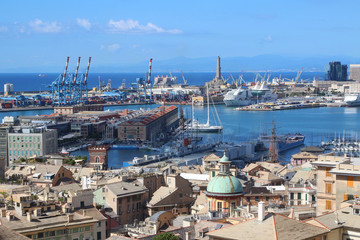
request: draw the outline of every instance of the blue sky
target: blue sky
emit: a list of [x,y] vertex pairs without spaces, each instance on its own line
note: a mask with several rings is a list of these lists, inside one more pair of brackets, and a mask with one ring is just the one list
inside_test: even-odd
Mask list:
[[82,68],[86,67],[85,58],[92,56],[94,64],[99,66],[132,64],[147,61],[150,57],[161,60],[183,57],[194,58],[211,57],[219,55],[225,58],[240,56],[250,57],[265,54],[277,54],[283,56],[310,57],[323,56],[360,56],[360,1],[304,1],[281,1],[277,0],[249,1],[202,1],[171,1],[113,0],[95,1],[87,0],[69,1],[13,0],[11,1],[2,1],[0,9],[0,72],[28,70],[32,68],[41,69],[45,72],[63,68],[67,55],[74,62],[79,55],[83,57]]

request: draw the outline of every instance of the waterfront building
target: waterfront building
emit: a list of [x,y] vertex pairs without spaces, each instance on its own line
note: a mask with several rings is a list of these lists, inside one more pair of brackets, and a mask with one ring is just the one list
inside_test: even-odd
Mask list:
[[346,81],[347,79],[347,65],[341,65],[341,62],[335,61],[329,63],[329,69],[327,72],[327,80],[342,81]]
[[101,170],[107,170],[108,166],[108,152],[109,146],[105,145],[100,145],[102,146],[96,145],[92,146],[90,146],[88,147],[89,159],[90,166],[93,166],[94,169]]
[[350,72],[349,79],[355,81],[359,83],[360,81],[360,64],[350,64]]
[[235,216],[235,211],[237,206],[240,206],[242,197],[243,197],[244,193],[242,185],[240,182],[240,180],[233,176],[230,171],[230,166],[231,162],[224,152],[224,156],[219,160],[220,168],[220,172],[214,177],[210,181],[205,192],[207,199],[207,210],[210,212],[215,212],[219,214],[227,214],[230,216]]
[[54,109],[55,116],[56,115],[67,115],[85,111],[104,111],[104,105],[77,105],[75,106],[56,106]]
[[118,129],[118,137],[120,141],[146,141],[155,142],[166,138],[171,131],[179,126],[179,122],[178,109],[176,106],[162,106],[153,110],[146,112],[141,115],[129,120],[119,124]]
[[10,165],[15,161],[21,158],[27,158],[35,156],[41,156],[58,152],[58,138],[57,131],[53,129],[37,128],[33,127],[29,128],[24,127],[17,130],[12,129],[8,134],[8,151],[9,163]]

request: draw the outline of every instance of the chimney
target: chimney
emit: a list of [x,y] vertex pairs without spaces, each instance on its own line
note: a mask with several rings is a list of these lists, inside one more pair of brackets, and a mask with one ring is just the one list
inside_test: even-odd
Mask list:
[[262,201],[258,203],[258,221],[261,222],[265,219],[265,202]]
[[74,215],[72,214],[68,214],[67,216],[68,222],[72,222],[74,219]]
[[251,204],[249,202],[248,205],[246,207],[248,213],[250,213],[251,209]]
[[28,222],[31,222],[32,221],[32,217],[30,212],[27,212],[27,218]]
[[294,219],[294,209],[292,206],[291,209],[290,213],[288,217]]

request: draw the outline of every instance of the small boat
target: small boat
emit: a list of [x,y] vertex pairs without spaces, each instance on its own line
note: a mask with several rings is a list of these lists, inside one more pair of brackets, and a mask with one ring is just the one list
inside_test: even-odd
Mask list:
[[64,148],[66,147],[63,147],[60,153],[63,154],[69,154],[69,152]]

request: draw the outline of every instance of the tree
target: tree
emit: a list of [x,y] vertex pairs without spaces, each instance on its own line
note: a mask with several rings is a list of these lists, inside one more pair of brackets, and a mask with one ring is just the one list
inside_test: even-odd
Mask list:
[[162,233],[158,235],[157,235],[152,239],[155,240],[178,240],[179,238],[179,237],[174,235],[171,233]]

